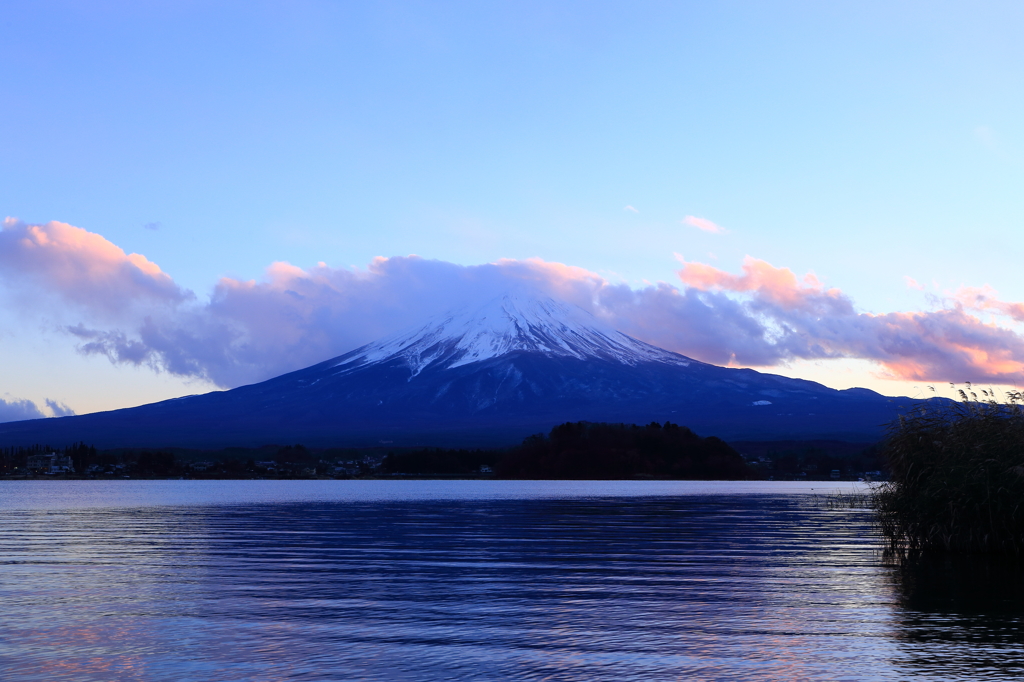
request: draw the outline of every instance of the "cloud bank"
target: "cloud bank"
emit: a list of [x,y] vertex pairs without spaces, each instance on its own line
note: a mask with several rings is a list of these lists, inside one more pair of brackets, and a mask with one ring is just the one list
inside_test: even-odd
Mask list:
[[464,302],[468,295],[479,298],[499,295],[511,288],[527,287],[582,307],[627,334],[696,359],[717,364],[769,367],[794,359],[857,358],[874,361],[894,378],[928,381],[988,381],[1007,384],[1024,380],[1024,336],[989,320],[994,316],[1024,321],[1024,304],[1003,302],[991,288],[960,289],[935,310],[878,314],[861,312],[841,289],[827,287],[812,274],[802,276],[750,257],[736,274],[703,263],[683,261],[677,283],[660,283],[635,289],[581,268],[534,259],[465,266],[413,256],[374,259],[365,269],[333,268],[323,263],[307,269],[281,262],[271,264],[259,280],[220,279],[205,301],[179,286],[155,264],[139,254],[128,254],[99,235],[64,223],[32,225],[8,219],[0,233],[0,281],[28,311],[49,310],[82,353],[105,355],[111,362],[145,366],[183,376],[202,377],[226,388],[255,382],[331,358]]
[[858,358],[872,360],[884,367],[895,378],[928,381],[987,381],[1012,384],[1024,377],[1024,337],[1007,328],[985,322],[968,311],[993,311],[1012,316],[1020,310],[1020,304],[1001,303],[993,290],[961,290],[948,307],[936,311],[876,314],[856,312],[852,301],[837,288],[826,289],[812,273],[799,280],[791,271],[748,257],[743,266],[743,275],[734,275],[700,263],[686,263],[678,275],[685,285],[704,292],[736,292],[746,294],[745,312],[767,322],[765,339],[782,358]]

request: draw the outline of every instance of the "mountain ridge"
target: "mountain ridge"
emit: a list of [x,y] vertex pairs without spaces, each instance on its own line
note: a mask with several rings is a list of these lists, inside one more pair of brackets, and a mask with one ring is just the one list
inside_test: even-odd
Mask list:
[[706,364],[637,340],[611,328],[582,309],[548,298],[512,293],[447,312],[424,323],[317,364],[248,386],[89,415],[0,424],[0,446],[84,440],[102,447],[198,447],[284,443],[363,446],[381,444],[459,446],[505,445],[569,420],[643,423],[673,421],[704,435],[751,440],[834,438],[842,440],[877,439],[899,410],[896,402],[867,389],[835,390],[810,381]]

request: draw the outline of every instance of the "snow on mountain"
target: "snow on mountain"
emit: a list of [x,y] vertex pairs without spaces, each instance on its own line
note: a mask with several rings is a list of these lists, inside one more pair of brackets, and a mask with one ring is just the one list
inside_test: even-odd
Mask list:
[[579,307],[549,298],[517,292],[504,294],[481,305],[471,305],[448,312],[413,330],[397,334],[367,345],[338,358],[335,374],[342,375],[369,364],[400,361],[409,366],[412,377],[432,366],[449,369],[519,351],[539,352],[552,357],[569,357],[583,360],[597,358],[613,361],[630,366],[648,362],[657,362],[686,367],[694,360],[636,340],[610,327]]

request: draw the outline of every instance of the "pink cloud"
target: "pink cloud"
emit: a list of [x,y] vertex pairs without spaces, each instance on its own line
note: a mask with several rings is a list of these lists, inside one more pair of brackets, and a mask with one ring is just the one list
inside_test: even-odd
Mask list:
[[[806,275],[801,282],[789,269],[776,268],[765,262],[749,258],[743,264],[744,275],[733,275],[703,264],[686,264],[678,275],[688,286],[707,292],[725,290],[747,294],[744,306],[750,313],[770,322],[774,330],[769,343],[779,351],[779,358],[849,357],[873,360],[882,365],[896,378],[927,381],[992,381],[998,383],[1014,383],[1024,377],[1024,338],[1011,330],[986,323],[963,310],[964,306],[929,312],[900,312],[877,315],[856,312],[850,299],[838,289],[825,289],[813,275]],[[972,299],[976,308],[992,302],[987,298],[968,292],[962,295]]]
[[157,265],[138,253],[127,254],[120,248],[99,235],[68,224],[54,221],[43,225],[28,224],[12,218],[6,218],[0,231],[0,278],[15,289],[35,288],[36,292],[45,291],[65,301],[110,314],[120,313],[140,302],[177,304],[192,297],[192,293],[178,287]]
[[681,222],[684,224],[695,227],[703,231],[720,234],[728,232],[726,229],[709,220],[690,215],[687,215]]
[[711,363],[768,367],[795,358],[860,358],[875,361],[895,377],[926,381],[989,381],[1007,383],[1024,380],[1024,336],[983,320],[970,311],[1024,317],[1020,304],[1001,302],[990,288],[961,289],[950,307],[935,311],[874,314],[858,312],[849,297],[837,288],[826,287],[814,274],[803,275],[748,256],[738,274],[681,258],[680,286],[662,282],[635,289],[580,267],[534,259],[465,266],[413,256],[374,259],[366,268],[333,268],[323,263],[305,269],[285,262],[272,263],[259,280],[220,279],[206,300],[198,300],[142,255],[128,254],[97,234],[61,223],[33,226],[9,221],[0,235],[0,279],[25,297],[64,301],[65,329],[83,353],[106,355],[112,362],[147,366],[180,375],[205,377],[224,387],[255,382],[331,358],[476,297],[491,297],[522,286],[580,306],[631,336]]
[[958,304],[969,310],[989,312],[1009,317],[1018,322],[1024,322],[1024,303],[1001,301],[996,291],[991,287],[987,285],[981,287],[961,287],[952,295],[952,299]]
[[909,276],[904,276],[904,280],[908,288],[924,291],[925,287],[919,283],[913,278]]
[[756,291],[760,297],[775,304],[789,308],[813,309],[845,307],[849,304],[838,289],[826,289],[812,272],[799,279],[789,268],[777,268],[762,260],[747,256],[742,266],[743,275],[734,275],[709,265],[697,262],[683,262],[684,267],[678,274],[684,284],[702,290],[722,290],[736,292]]

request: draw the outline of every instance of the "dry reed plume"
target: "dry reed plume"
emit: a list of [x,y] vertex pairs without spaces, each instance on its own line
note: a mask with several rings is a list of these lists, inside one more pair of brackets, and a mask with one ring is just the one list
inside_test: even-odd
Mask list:
[[979,552],[1020,555],[1024,549],[1024,414],[1021,393],[1010,394],[1008,404],[997,403],[989,391],[983,391],[985,398],[960,390],[962,402],[946,402],[919,409],[892,424],[883,451],[891,472],[891,480],[878,487],[874,498],[884,534],[893,550],[940,550],[950,552]]

